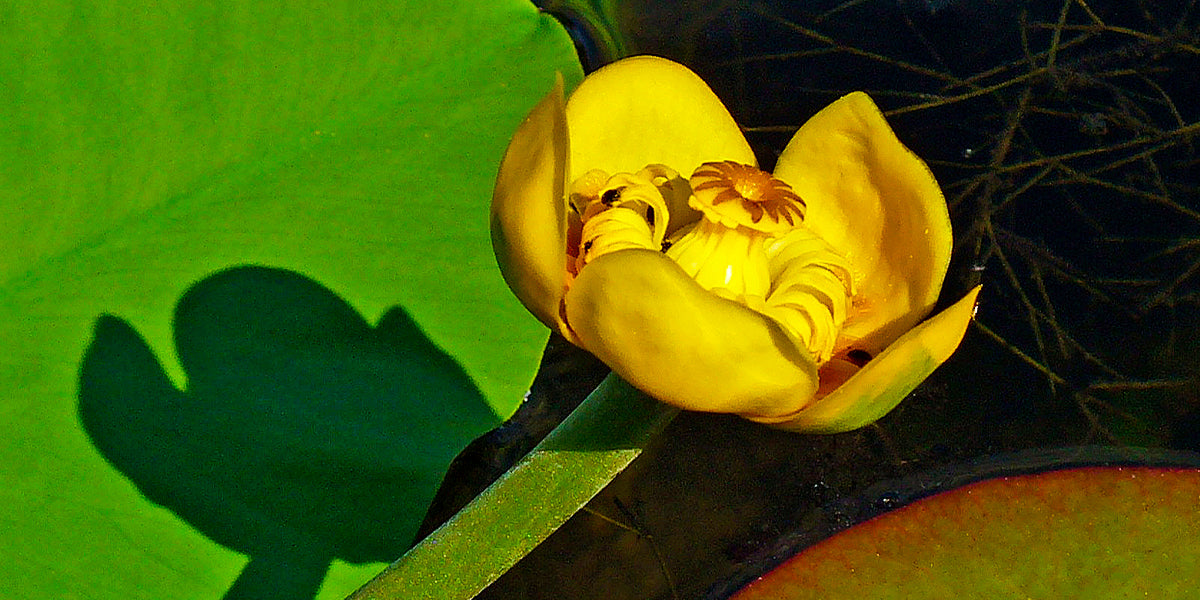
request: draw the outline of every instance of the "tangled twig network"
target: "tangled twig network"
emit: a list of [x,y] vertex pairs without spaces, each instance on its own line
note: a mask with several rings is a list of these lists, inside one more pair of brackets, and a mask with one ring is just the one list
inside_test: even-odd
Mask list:
[[[920,61],[908,52],[901,58],[872,47],[869,40],[839,39],[821,30],[871,2],[851,0],[801,23],[758,4],[753,12],[804,42],[799,49],[751,54],[736,60],[738,67],[763,62],[853,60],[893,87],[867,91],[890,100],[889,119],[918,121],[961,120],[953,154],[930,160],[942,183],[955,218],[959,276],[984,279],[988,292],[975,329],[1038,374],[1050,399],[1068,399],[1087,422],[1096,441],[1170,444],[1166,421],[1200,409],[1195,380],[1198,370],[1190,340],[1200,325],[1191,315],[1200,299],[1200,163],[1200,113],[1199,98],[1200,36],[1196,3],[1061,1],[1053,12],[1035,14],[1023,6],[1013,21],[1018,47],[1009,59],[967,73],[930,43]],[[759,134],[791,131],[791,123],[748,128]],[[798,92],[833,95],[841,91],[817,86]],[[920,30],[909,22],[914,37],[925,42]]]

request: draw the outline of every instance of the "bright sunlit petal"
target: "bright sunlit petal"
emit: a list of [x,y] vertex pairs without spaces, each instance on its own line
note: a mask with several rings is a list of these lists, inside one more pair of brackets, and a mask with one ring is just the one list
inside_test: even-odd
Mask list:
[[682,65],[654,56],[638,56],[613,63],[590,74],[572,94],[566,106],[571,139],[570,160],[572,181],[593,168],[611,173],[624,172],[635,173],[647,165],[664,164],[686,177],[703,162],[729,160],[754,165],[756,160],[740,129],[723,104],[699,77]]
[[949,263],[952,239],[946,203],[934,177],[922,160],[901,144],[872,100],[865,93],[855,92],[836,101],[803,124],[779,159],[774,175],[790,184],[809,207],[804,224],[843,254],[853,269],[857,294],[855,308],[843,331],[843,338],[857,340],[854,346],[876,354],[923,318],[935,303]]
[[569,147],[562,79],[560,75],[553,89],[531,112],[516,132],[501,163],[491,205],[491,229],[494,252],[505,280],[525,307],[552,330],[568,333],[559,308],[565,289],[566,259],[566,207],[564,194]]
[[567,316],[583,345],[629,382],[659,400],[690,410],[770,417],[794,412],[812,399],[817,386],[815,362],[777,323],[735,301],[724,299],[702,288],[675,263],[660,253],[646,250],[626,250],[599,257],[578,275],[566,298]]

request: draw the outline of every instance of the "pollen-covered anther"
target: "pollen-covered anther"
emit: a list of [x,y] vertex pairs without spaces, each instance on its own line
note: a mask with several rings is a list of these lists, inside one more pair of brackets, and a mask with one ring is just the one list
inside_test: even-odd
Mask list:
[[742,226],[768,233],[777,233],[795,226],[803,221],[807,205],[788,184],[755,167],[731,161],[703,163],[693,174],[690,181],[693,194],[692,207],[701,211],[712,220],[731,227]]
[[577,276],[589,262],[607,253],[633,248],[660,251],[663,245],[670,213],[657,184],[666,185],[678,174],[664,167],[653,165],[637,173],[618,173],[611,175],[599,170],[590,170],[568,186],[567,200],[569,208],[566,252],[568,259],[568,272],[571,277]]

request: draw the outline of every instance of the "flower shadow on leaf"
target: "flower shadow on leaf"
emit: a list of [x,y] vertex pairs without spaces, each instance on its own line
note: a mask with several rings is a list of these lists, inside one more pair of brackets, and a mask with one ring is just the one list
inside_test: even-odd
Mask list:
[[187,380],[187,391],[176,390],[147,344],[128,323],[112,315],[100,316],[80,371],[79,416],[94,445],[150,500],[169,509],[217,543],[250,556],[250,563],[224,597],[297,599],[314,597],[333,558],[358,563],[394,560],[407,549],[448,464],[460,448],[498,423],[476,387],[460,366],[427,338],[401,307],[392,308],[374,328],[332,291],[301,275],[286,270],[249,266],[221,271],[194,285],[179,301],[175,315],[175,343]]

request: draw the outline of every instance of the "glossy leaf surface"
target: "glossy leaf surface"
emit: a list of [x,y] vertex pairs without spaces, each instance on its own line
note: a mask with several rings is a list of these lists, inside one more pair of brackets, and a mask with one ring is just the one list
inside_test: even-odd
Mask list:
[[1200,489],[1200,470],[1142,467],[1089,467],[986,480],[921,500],[851,528],[805,550],[732,597],[738,600],[795,600],[811,598],[1186,598],[1200,585],[1200,553],[1195,542],[1200,531],[1195,515]]
[[[420,506],[456,448],[512,411],[528,386],[545,334],[503,287],[488,241],[487,207],[499,157],[517,123],[562,71],[570,85],[580,77],[572,46],[558,25],[525,2],[394,3],[168,2],[142,6],[95,0],[86,2],[22,2],[0,11],[0,265],[0,336],[8,352],[0,362],[0,416],[6,434],[0,449],[4,533],[0,535],[6,593],[12,597],[189,598],[250,597],[254,591],[229,588],[245,564],[249,531],[266,531],[269,548],[300,548],[296,556],[269,556],[264,570],[299,568],[324,598],[342,598],[381,566],[348,567],[341,561],[389,561],[393,550],[330,552],[328,542],[371,519],[330,474],[349,455],[375,486],[411,468],[420,473],[413,497],[375,497],[380,507],[394,501],[395,540],[417,526]],[[245,264],[268,266],[232,287],[213,277]],[[428,426],[454,430],[434,447],[404,431]],[[213,515],[262,518],[262,528],[213,522]],[[258,467],[221,471],[236,461],[274,461],[266,478]],[[344,520],[330,532],[324,510],[338,506]],[[178,410],[207,411],[202,418],[178,420]],[[251,484],[233,505],[238,482]],[[439,404],[451,388],[458,399]]]

